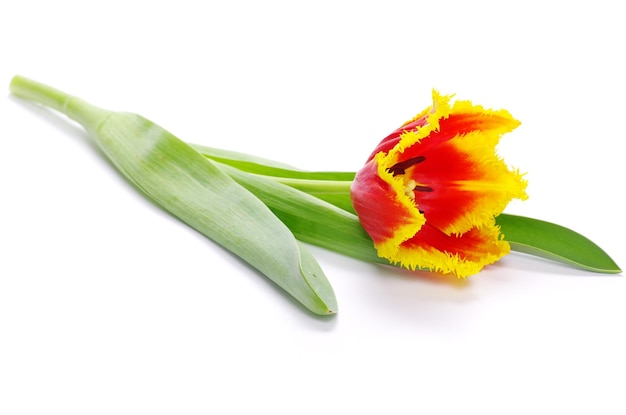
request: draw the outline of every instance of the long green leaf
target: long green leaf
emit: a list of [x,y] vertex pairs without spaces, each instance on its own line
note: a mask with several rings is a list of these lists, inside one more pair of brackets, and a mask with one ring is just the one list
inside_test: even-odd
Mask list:
[[572,265],[590,271],[601,273],[620,273],[621,269],[606,252],[593,242],[579,233],[559,225],[540,220],[515,215],[501,214],[495,219],[501,228],[506,240],[510,243],[513,250]]
[[386,260],[378,256],[371,239],[363,229],[357,216],[341,208],[313,196],[264,176],[247,173],[230,166],[222,165],[222,169],[236,181],[257,196],[262,202],[266,204],[279,219],[285,223],[299,240],[365,261],[386,264],[390,263]]
[[333,291],[319,266],[304,246],[297,241],[287,227],[256,197],[233,180],[216,165],[191,147],[157,125],[138,115],[103,110],[62,92],[31,80],[17,76],[11,82],[11,91],[17,96],[39,102],[63,113],[82,124],[105,154],[126,177],[150,198],[181,220],[242,258],[263,273],[313,312],[322,315],[336,312],[337,306]]

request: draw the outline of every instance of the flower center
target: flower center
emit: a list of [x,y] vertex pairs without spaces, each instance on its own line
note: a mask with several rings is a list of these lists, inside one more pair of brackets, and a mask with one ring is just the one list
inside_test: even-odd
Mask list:
[[[398,175],[405,175],[408,169],[426,160],[425,156],[417,156],[397,163],[391,167],[387,169],[394,177]],[[404,181],[404,190],[407,196],[409,196],[413,201],[415,198],[415,191],[422,192],[432,192],[434,188],[417,183],[414,179],[410,178],[410,174],[403,177]]]
[[404,188],[405,192],[410,198],[414,200],[415,198],[415,191],[422,192],[431,192],[434,190],[431,187],[418,184],[415,180],[411,179],[409,180],[404,182]]

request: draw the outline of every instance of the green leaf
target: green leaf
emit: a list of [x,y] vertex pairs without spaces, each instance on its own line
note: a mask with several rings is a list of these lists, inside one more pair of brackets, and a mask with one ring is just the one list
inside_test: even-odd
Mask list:
[[501,226],[502,232],[513,250],[557,261],[590,271],[602,273],[620,273],[621,269],[601,248],[589,239],[574,231],[559,225],[540,220],[507,214],[501,214],[496,218],[497,224]]
[[222,170],[228,174],[236,181],[258,197],[288,227],[299,240],[365,261],[386,264],[390,264],[387,260],[378,256],[372,240],[362,227],[356,215],[325,201],[282,183],[278,182],[267,176],[251,174],[230,166],[222,165]]
[[39,102],[63,113],[82,124],[113,164],[139,189],[173,215],[251,264],[313,312],[322,315],[336,312],[337,306],[333,291],[321,269],[304,245],[300,244],[286,226],[256,197],[233,180],[214,163],[170,133],[139,115],[103,110],[62,92],[22,77],[14,77],[10,89],[17,96]]

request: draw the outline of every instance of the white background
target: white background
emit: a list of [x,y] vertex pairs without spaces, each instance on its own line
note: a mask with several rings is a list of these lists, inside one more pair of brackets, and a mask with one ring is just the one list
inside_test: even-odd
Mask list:
[[76,125],[55,114],[10,97],[7,86],[15,73],[34,78],[108,108],[141,113],[188,141],[265,156],[310,170],[357,170],[380,139],[430,103],[431,88],[490,107],[507,109],[524,124],[504,138],[499,153],[527,174],[529,201],[512,203],[506,211],[560,223],[593,239],[624,267],[624,98],[626,94],[624,54],[624,14],[618,1],[432,1],[393,2],[322,1],[132,2],[24,1],[3,2],[0,8],[0,84],[6,85],[0,103],[0,414],[197,414],[204,413],[345,414],[352,413],[625,414],[626,360],[626,282],[623,276],[593,274],[514,253],[465,282],[371,265],[312,248],[337,293],[340,314],[330,318],[314,317],[260,275],[205,238],[154,206],[117,174]]

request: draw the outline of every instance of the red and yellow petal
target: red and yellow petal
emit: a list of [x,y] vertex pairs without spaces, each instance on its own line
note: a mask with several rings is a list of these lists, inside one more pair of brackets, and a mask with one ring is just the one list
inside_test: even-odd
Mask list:
[[[512,170],[495,154],[493,147],[488,145],[479,131],[474,131],[463,136],[458,136],[439,145],[424,149],[419,153],[425,160],[404,174],[404,181],[413,180],[433,190],[429,192],[415,192],[415,203],[424,214],[429,223],[447,233],[461,233],[473,227],[489,221],[494,216],[500,213],[512,198],[526,199],[526,182],[518,171]],[[409,153],[403,157],[412,157]]]
[[404,191],[401,179],[394,179],[376,159],[367,163],[357,174],[351,186],[351,193],[353,206],[358,213],[362,226],[373,240],[380,256],[387,257],[395,254],[399,245],[416,234],[425,222],[425,218],[416,207],[414,203]]
[[368,159],[369,162],[379,152],[387,153],[398,144],[401,139],[403,134],[408,131],[412,131],[425,126],[428,122],[428,113],[422,113],[411,120],[406,122],[401,127],[397,129],[380,142]]
[[473,228],[461,235],[447,235],[427,222],[415,236],[402,244],[399,248],[396,256],[388,258],[392,263],[399,263],[410,269],[426,269],[443,274],[451,273],[461,278],[477,273],[485,266],[495,262],[510,252],[510,245],[503,240],[499,229],[494,222],[475,228]]
[[448,103],[448,97],[441,97],[434,93],[435,107],[441,109],[433,113],[441,117],[437,120],[439,128],[434,130],[431,123],[424,128],[404,132],[398,145],[389,151],[383,162],[389,168],[405,160],[420,156],[425,160],[404,175],[405,182],[412,180],[434,190],[430,192],[415,192],[415,202],[431,224],[447,233],[462,233],[471,228],[487,222],[495,215],[499,214],[512,198],[526,199],[526,183],[519,172],[510,170],[495,152],[495,146],[503,134],[515,128],[520,123],[507,112],[488,110],[465,101],[457,102],[451,109]]
[[[381,153],[387,154],[393,150],[401,152],[406,148],[418,143],[422,138],[427,136],[431,131],[437,129],[439,125],[439,119],[448,115],[450,111],[449,100],[452,97],[446,96],[441,96],[438,92],[433,90],[433,105],[427,108],[405,123],[380,142],[368,159],[368,161],[374,158],[375,155]],[[409,137],[404,137],[408,133],[413,134]]]

